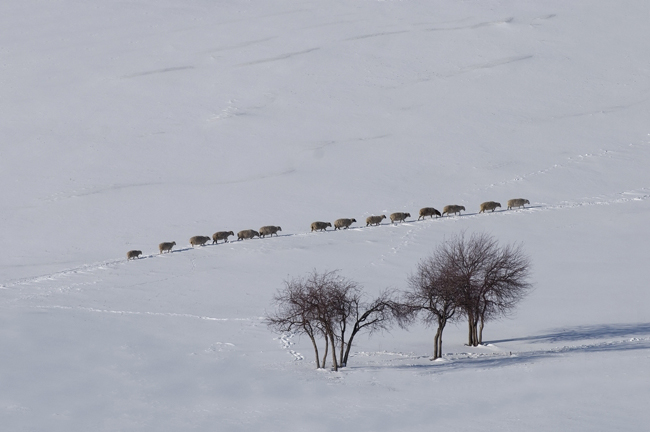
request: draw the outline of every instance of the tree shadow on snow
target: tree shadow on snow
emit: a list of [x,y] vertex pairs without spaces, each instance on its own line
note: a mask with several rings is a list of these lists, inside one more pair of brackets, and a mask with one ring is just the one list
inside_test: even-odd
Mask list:
[[485,354],[459,353],[445,354],[442,361],[430,361],[422,363],[394,364],[398,362],[405,362],[422,361],[421,358],[402,358],[393,360],[388,364],[378,365],[352,365],[347,368],[356,369],[401,369],[426,373],[436,373],[455,370],[496,368],[530,363],[553,357],[573,354],[586,353],[620,352],[642,350],[650,350],[650,340],[643,340],[633,339],[628,340],[585,345],[560,347],[546,350],[517,352],[509,353],[504,352]]
[[644,335],[650,335],[650,323],[636,323],[632,324],[608,324],[585,326],[578,326],[565,329],[561,329],[547,334],[517,338],[506,339],[490,341],[485,343],[497,343],[523,341],[530,341],[536,343],[543,343],[566,342],[595,339],[630,337]]

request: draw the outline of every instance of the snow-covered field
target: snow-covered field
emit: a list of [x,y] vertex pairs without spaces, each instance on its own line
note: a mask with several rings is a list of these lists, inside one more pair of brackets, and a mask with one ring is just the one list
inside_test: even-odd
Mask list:
[[[646,430],[650,421],[650,171],[650,2],[446,0],[231,0],[51,1],[25,0],[0,2],[0,218],[0,429],[10,431],[305,431],[486,430],[541,431]],[[534,289],[511,319],[486,324],[484,347],[466,348],[466,322],[445,328],[443,361],[430,362],[434,330],[420,325],[357,339],[349,365],[338,372],[315,370],[310,340],[271,333],[261,321],[282,281],[313,270],[338,270],[373,294],[387,288],[403,289],[414,266],[444,239],[461,231],[489,233],[505,243],[521,242],[532,260]],[[366,228],[363,222],[343,232],[309,233],[310,222],[397,212],[414,214],[407,223]],[[191,249],[189,237],[258,227],[282,225],[281,236]],[[463,204],[468,210],[461,216],[416,222],[419,207]],[[505,205],[494,213],[478,214],[479,203],[492,199]],[[531,208],[505,211],[506,200],[527,197]],[[157,244],[176,240],[173,254],[158,255]],[[126,262],[129,249],[142,249],[143,259]]]

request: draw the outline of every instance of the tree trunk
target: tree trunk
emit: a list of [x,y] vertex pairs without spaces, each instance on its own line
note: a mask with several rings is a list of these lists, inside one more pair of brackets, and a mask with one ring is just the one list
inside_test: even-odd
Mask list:
[[479,342],[478,331],[477,329],[478,325],[478,319],[471,314],[468,317],[468,346],[478,346]]
[[329,341],[327,337],[325,339],[326,344],[321,367],[324,368],[326,367],[326,362],[328,351],[329,345]]
[[446,319],[438,319],[438,326],[436,334],[434,340],[434,356],[432,360],[435,360],[442,357],[442,336],[444,329],[446,325]]
[[341,333],[341,343],[340,350],[339,365],[340,367],[344,367],[346,362],[345,359],[344,355],[346,343],[345,345],[345,326],[344,324]]
[[478,332],[477,330],[478,322],[475,320],[473,324],[473,346],[478,346]]
[[319,358],[319,354],[315,338],[314,337],[312,334],[309,334],[309,336],[313,344],[314,350],[315,352],[316,366],[318,370],[321,366],[320,365]]
[[355,324],[355,328],[353,330],[347,343],[347,345],[343,359],[340,365],[341,367],[345,367],[347,364],[348,359],[353,339],[358,332],[359,330]]
[[478,344],[481,345],[482,345],[482,336],[484,325],[484,321],[483,317],[481,317],[479,330],[478,339]]
[[332,346],[332,353],[333,369],[334,371],[338,371],[338,365],[336,353],[336,347],[333,333],[330,332],[329,336],[330,338],[330,342]]
[[436,360],[439,356],[440,339],[441,333],[440,327],[438,327],[437,331],[434,338],[434,354],[432,360]]
[[446,325],[446,319],[444,319],[439,322],[439,330],[438,345],[438,350],[437,348],[438,357],[436,358],[441,358],[443,354],[442,347],[442,337],[444,329]]
[[472,314],[468,314],[468,346],[473,346],[474,341],[473,336],[473,318]]

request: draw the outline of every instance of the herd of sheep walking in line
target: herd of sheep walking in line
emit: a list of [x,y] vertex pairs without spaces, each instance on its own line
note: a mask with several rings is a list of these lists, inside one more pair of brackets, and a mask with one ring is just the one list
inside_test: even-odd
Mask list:
[[[252,239],[256,237],[263,238],[266,236],[278,235],[277,233],[282,230],[280,226],[263,226],[257,231],[250,229],[239,231],[237,234],[237,240]],[[466,210],[464,206],[456,205],[446,205],[441,213],[433,207],[427,207],[420,209],[418,220],[423,219],[427,216],[439,218],[445,215],[458,214]],[[192,246],[203,246],[212,239],[214,244],[218,244],[219,239],[228,242],[228,237],[235,235],[233,231],[220,231],[213,234],[212,238],[205,236],[195,236],[189,239]],[[353,218],[337,219],[334,223],[334,230],[345,229],[349,228],[352,224],[358,222]],[[507,209],[518,208],[525,207],[526,204],[530,204],[529,200],[521,198],[512,199],[507,202]],[[488,201],[481,204],[479,213],[490,211],[494,212],[495,208],[501,208],[501,204],[494,201]],[[324,231],[333,226],[330,222],[315,221],[311,225],[311,232],[316,231]],[[398,222],[403,222],[406,218],[411,217],[410,213],[396,212],[389,216],[392,224]],[[383,219],[387,219],[385,215],[371,216],[366,218],[366,226],[378,226]],[[172,242],[164,242],[159,244],[159,253],[171,252],[176,243],[175,241]],[[139,250],[130,250],[127,254],[127,260],[138,259],[143,252]]]

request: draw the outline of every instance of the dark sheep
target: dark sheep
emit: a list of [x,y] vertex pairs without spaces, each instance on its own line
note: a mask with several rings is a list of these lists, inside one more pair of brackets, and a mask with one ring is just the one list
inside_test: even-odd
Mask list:
[[512,199],[508,201],[507,205],[507,209],[511,209],[514,207],[519,207],[517,208],[524,207],[525,209],[525,204],[530,204],[529,200],[521,198],[517,198],[519,199]]
[[326,231],[327,227],[332,227],[331,223],[327,222],[316,221],[311,224],[311,231]]
[[341,218],[343,219],[337,219],[334,224],[334,226],[335,230],[340,229],[348,229],[351,224],[357,222],[356,219],[352,218],[351,219],[345,218]]
[[127,260],[136,259],[140,258],[139,257],[142,253],[142,251],[138,250],[131,250],[127,252]]
[[238,242],[239,240],[248,239],[252,239],[255,237],[260,237],[259,231],[258,233],[257,231],[250,229],[246,230],[243,230],[239,232],[238,231],[237,237],[238,235]]
[[441,216],[441,213],[436,209],[432,207],[427,207],[420,209],[418,221],[421,217],[423,220],[426,216],[430,216],[432,219],[435,215],[436,218]]
[[193,236],[195,237],[191,237],[189,241],[192,246],[193,247],[197,245],[202,246],[210,240],[210,237],[206,236]]
[[177,245],[175,241],[172,242],[164,242],[159,244],[159,250],[160,254],[164,253],[166,250],[169,254],[172,250],[173,246]]
[[213,244],[218,244],[218,240],[223,240],[228,243],[228,237],[231,235],[235,236],[233,231],[221,231],[213,234],[212,238],[213,240]]
[[488,201],[481,204],[479,213],[482,213],[488,210],[494,211],[497,207],[501,208],[501,204],[497,202],[492,201]]
[[411,217],[410,213],[397,212],[390,215],[391,223],[399,222],[403,222],[407,217]]
[[444,207],[442,215],[444,216],[445,214],[449,215],[452,213],[456,214],[457,212],[459,215],[461,211],[465,211],[465,207],[464,206],[454,205],[449,205]]
[[282,230],[280,226],[264,226],[260,228],[259,233],[262,238],[263,238],[267,235],[269,235],[272,237],[273,233],[277,236],[278,236],[277,232]]
[[377,226],[380,225],[381,221],[387,217],[385,215],[381,215],[379,216],[370,216],[366,218],[366,226],[373,225]]

